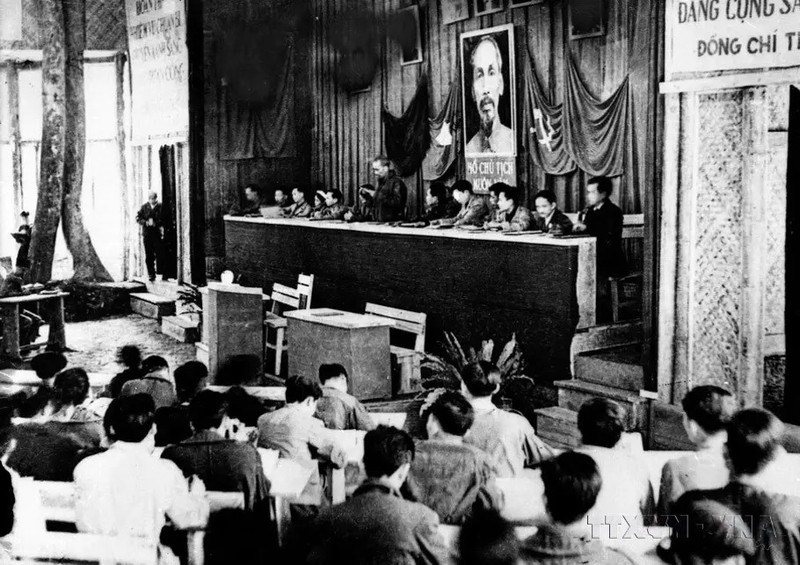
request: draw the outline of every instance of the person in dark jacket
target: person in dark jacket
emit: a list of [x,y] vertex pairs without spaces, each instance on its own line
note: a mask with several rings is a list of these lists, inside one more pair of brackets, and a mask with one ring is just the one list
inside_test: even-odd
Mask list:
[[520,565],[520,541],[517,536],[513,525],[502,517],[497,511],[481,511],[476,513],[465,522],[460,531],[458,547],[458,565]]
[[30,267],[29,252],[32,233],[32,228],[29,223],[29,212],[23,210],[20,214],[21,224],[17,232],[11,235],[20,246],[15,263],[15,267],[19,269],[26,269]]
[[201,362],[196,360],[185,363],[177,368],[174,372],[175,387],[178,400],[178,405],[161,407],[157,409],[155,415],[156,435],[155,439],[156,445],[160,447],[180,442],[192,436],[192,430],[189,414],[189,404],[199,391],[203,389],[208,373],[207,367]]
[[139,209],[136,219],[142,228],[142,234],[145,252],[145,261],[150,281],[154,281],[157,273],[162,270],[161,261],[162,263],[162,240],[164,231],[163,224],[162,206],[158,199],[158,195],[154,192],[150,192],[148,196],[148,201]]
[[322,396],[317,402],[315,417],[322,420],[328,429],[342,430],[351,429],[367,431],[374,429],[375,425],[370,415],[361,402],[347,392],[348,388],[348,375],[346,370],[341,364],[322,364],[318,370],[319,379],[322,386]]
[[375,221],[374,206],[373,196],[375,189],[374,185],[370,184],[364,184],[359,187],[357,204],[351,207],[345,212],[344,219],[348,222],[354,222]]
[[496,469],[489,455],[477,448],[463,443],[463,437],[474,421],[474,410],[468,401],[459,392],[447,391],[435,400],[428,411],[426,427],[429,439],[416,444],[416,454],[408,479],[409,490],[415,499],[437,512],[441,521],[447,524],[460,525],[475,511],[496,509],[501,505],[502,496],[496,485]]
[[259,454],[253,445],[226,438],[229,433],[230,421],[227,412],[228,406],[223,394],[209,390],[203,390],[194,397],[189,406],[191,423],[194,433],[191,438],[166,448],[161,456],[176,463],[187,478],[195,474],[203,480],[208,490],[242,492],[245,498],[245,507],[252,510],[268,500],[269,484],[264,474]]
[[141,378],[142,374],[142,357],[140,349],[135,345],[125,345],[119,350],[118,361],[125,369],[113,377],[107,387],[105,393],[109,397],[114,398],[118,397],[124,385],[129,381]]
[[372,164],[373,172],[378,180],[378,185],[373,194],[375,218],[379,222],[389,222],[400,221],[404,219],[407,200],[407,188],[402,179],[396,175],[394,170],[391,170],[391,161],[385,156],[379,156],[374,159]]
[[429,223],[433,221],[455,216],[458,211],[450,215],[450,207],[448,206],[447,189],[445,184],[437,181],[432,183],[426,190],[425,211],[420,220]]
[[230,215],[239,216],[260,216],[260,208],[264,205],[262,193],[260,187],[255,184],[248,184],[244,190],[244,197],[245,195],[244,205],[241,206],[237,204],[232,207],[229,212]]
[[31,367],[36,373],[37,377],[41,379],[41,383],[37,390],[33,395],[22,402],[18,409],[19,416],[23,418],[31,418],[42,412],[48,405],[54,397],[53,386],[56,374],[66,367],[67,361],[66,357],[62,353],[56,352],[47,352],[36,355],[31,361]]
[[380,426],[366,434],[364,441],[364,466],[368,478],[355,492],[350,500],[322,511],[315,521],[308,535],[304,537],[306,563],[315,565],[348,563],[355,564],[380,563],[384,565],[441,564],[450,562],[448,551],[438,531],[439,519],[435,512],[421,504],[402,499],[400,489],[407,477],[415,452],[413,440],[406,432],[385,426]]
[[597,238],[597,261],[598,281],[613,277],[623,276],[626,271],[626,262],[622,247],[623,214],[620,208],[609,199],[614,189],[610,178],[601,176],[588,179],[586,191],[586,199],[589,206],[579,215],[579,221],[573,228],[576,233],[584,233]]
[[[671,528],[669,550],[663,552],[665,560],[676,565],[711,564],[744,565],[754,557],[756,550],[752,533],[743,517],[734,514],[730,508],[711,500],[685,500],[685,506],[674,508],[677,523]],[[659,555],[662,555],[662,546],[658,545]]]
[[129,396],[139,393],[147,393],[153,398],[157,409],[166,406],[173,406],[177,401],[174,385],[170,375],[167,361],[162,357],[153,355],[145,359],[142,364],[143,374],[141,378],[129,381],[122,388],[120,396]]
[[541,190],[536,195],[534,200],[537,214],[536,220],[533,227],[545,233],[551,233],[554,235],[567,235],[571,233],[573,228],[573,223],[563,212],[558,209],[556,197],[554,192],[550,190]]

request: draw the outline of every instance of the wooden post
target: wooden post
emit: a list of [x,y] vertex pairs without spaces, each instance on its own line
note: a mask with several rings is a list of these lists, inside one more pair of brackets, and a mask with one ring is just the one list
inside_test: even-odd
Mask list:
[[124,53],[118,52],[115,56],[116,80],[116,110],[117,126],[116,137],[118,152],[123,224],[123,250],[122,263],[123,267],[122,276],[124,280],[129,279],[131,272],[130,268],[131,262],[131,210],[133,205],[130,198],[127,174],[126,151],[126,142],[124,122],[125,101],[124,96],[124,75],[126,58]]
[[58,351],[62,351],[66,348],[66,344],[64,320],[64,299],[62,295],[54,300],[51,311],[51,317],[49,321],[48,347],[53,350]]
[[14,200],[14,210],[16,214],[20,213],[23,209],[24,205],[24,199],[22,183],[22,166],[21,143],[21,135],[19,113],[19,68],[17,64],[11,64],[8,68],[8,87],[10,114],[10,129],[12,145],[12,165]]
[[4,319],[3,328],[3,344],[2,344],[4,355],[12,360],[17,361],[20,357],[20,338],[19,315],[19,304],[5,304],[0,307],[0,318]]

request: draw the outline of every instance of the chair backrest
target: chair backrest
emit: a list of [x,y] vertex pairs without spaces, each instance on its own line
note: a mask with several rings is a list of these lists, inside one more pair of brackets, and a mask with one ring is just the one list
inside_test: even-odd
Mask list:
[[415,345],[414,350],[418,352],[424,352],[425,334],[425,329],[427,316],[426,314],[389,307],[372,303],[366,303],[365,309],[365,313],[371,315],[389,319],[393,321],[394,325],[393,329],[410,333],[416,335]]
[[298,309],[300,304],[300,295],[298,290],[279,283],[274,283],[271,295],[272,305],[272,313],[279,314],[286,309]]
[[299,295],[300,304],[298,309],[311,309],[311,302],[314,280],[314,274],[310,275],[300,274],[298,277],[298,284],[297,288]]

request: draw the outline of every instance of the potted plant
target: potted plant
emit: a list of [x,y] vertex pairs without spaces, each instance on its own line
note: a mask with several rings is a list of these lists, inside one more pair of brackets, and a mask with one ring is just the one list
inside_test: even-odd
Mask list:
[[181,287],[177,291],[178,296],[177,301],[179,308],[177,313],[198,324],[198,328],[202,323],[202,295],[198,286],[188,283],[181,283]]

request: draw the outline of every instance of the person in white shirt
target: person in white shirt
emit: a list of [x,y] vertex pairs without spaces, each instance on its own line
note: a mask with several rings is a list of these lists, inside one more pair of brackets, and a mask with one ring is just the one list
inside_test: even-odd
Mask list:
[[204,496],[205,490],[201,481],[193,476],[191,488],[174,462],[154,457],[155,439],[154,415],[155,407],[152,397],[146,394],[136,394],[115,399],[109,411],[112,418],[109,424],[111,436],[116,440],[106,452],[88,457],[76,466],[74,473],[76,492],[76,522],[79,531],[88,533],[140,537],[157,541],[168,517],[178,529],[204,525],[208,518],[209,508]]

